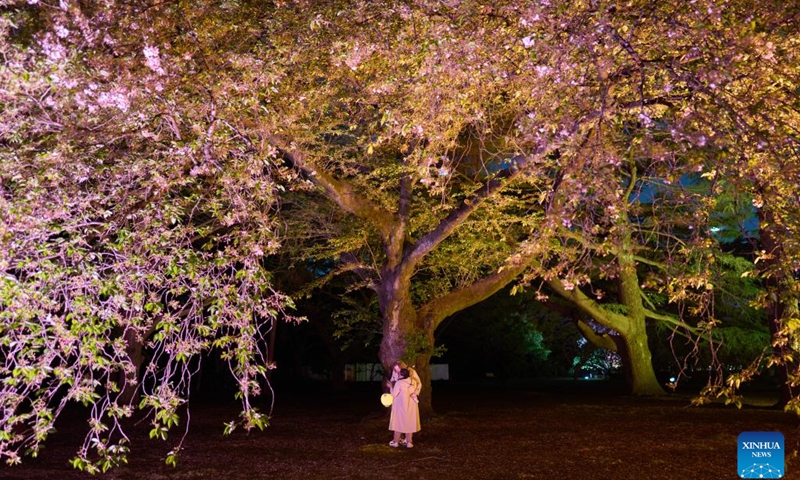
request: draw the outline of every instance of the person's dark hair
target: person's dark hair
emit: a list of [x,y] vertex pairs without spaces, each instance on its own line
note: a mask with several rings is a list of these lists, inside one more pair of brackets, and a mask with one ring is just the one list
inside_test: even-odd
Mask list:
[[405,378],[409,378],[410,374],[409,370],[404,368],[400,370],[399,374],[400,378],[407,379]]

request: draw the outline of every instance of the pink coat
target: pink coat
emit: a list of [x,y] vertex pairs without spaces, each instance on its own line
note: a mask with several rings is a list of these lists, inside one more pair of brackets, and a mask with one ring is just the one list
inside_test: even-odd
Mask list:
[[413,433],[421,430],[421,426],[419,416],[419,408],[417,403],[410,395],[416,391],[416,386],[411,378],[397,380],[391,390],[393,398],[389,428],[389,430],[404,433]]

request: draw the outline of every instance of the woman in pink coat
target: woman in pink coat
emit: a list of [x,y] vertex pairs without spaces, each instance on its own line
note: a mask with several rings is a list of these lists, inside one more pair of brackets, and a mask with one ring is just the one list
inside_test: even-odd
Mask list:
[[418,404],[416,398],[416,388],[417,386],[410,376],[409,370],[404,368],[400,370],[398,380],[394,382],[391,388],[391,393],[393,397],[389,429],[394,432],[394,437],[389,445],[393,447],[399,447],[401,434],[405,434],[405,444],[407,448],[413,448],[412,437],[414,433],[421,430]]

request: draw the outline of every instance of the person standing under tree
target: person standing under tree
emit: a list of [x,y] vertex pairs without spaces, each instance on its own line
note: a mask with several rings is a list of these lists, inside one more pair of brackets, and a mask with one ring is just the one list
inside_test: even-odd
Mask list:
[[398,379],[391,384],[391,393],[393,397],[389,427],[389,430],[394,431],[394,439],[388,444],[392,447],[398,447],[401,443],[401,435],[405,435],[405,446],[408,448],[413,448],[412,438],[414,433],[421,430],[418,402],[416,398],[416,387],[410,373],[409,369],[405,368],[400,368],[398,374]]
[[[397,360],[392,367],[391,378],[386,384],[390,392],[393,384],[400,379],[400,373],[401,369],[407,369],[409,372],[409,378],[414,386],[414,389],[412,393],[412,398],[415,402],[419,401],[418,397],[421,391],[422,383],[415,369],[409,366],[403,360]],[[405,445],[406,440],[402,434],[398,444]]]

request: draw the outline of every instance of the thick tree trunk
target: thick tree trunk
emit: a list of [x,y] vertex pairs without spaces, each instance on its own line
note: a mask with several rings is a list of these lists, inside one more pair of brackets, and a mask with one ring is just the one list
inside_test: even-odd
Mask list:
[[[571,301],[584,314],[589,316],[605,327],[615,331],[619,334],[613,337],[622,360],[630,393],[636,395],[661,395],[665,394],[656,377],[652,364],[652,357],[649,348],[646,327],[646,314],[641,298],[641,291],[633,257],[629,254],[620,254],[616,257],[620,267],[618,283],[619,287],[618,297],[620,302],[627,308],[626,314],[620,314],[606,309],[582,292],[580,288],[566,289],[561,281],[554,279],[547,282],[560,296]],[[631,250],[629,236],[622,238],[620,252],[627,252]]]
[[[385,280],[379,290],[379,300],[383,321],[383,335],[379,352],[379,357],[387,375],[391,375],[391,369],[395,362],[402,359],[412,352],[407,351],[409,335],[422,335],[431,350],[434,345],[434,322],[427,318],[420,319],[419,315],[411,301],[410,289],[411,285],[410,279],[399,276],[384,275]],[[416,352],[414,359],[408,362],[414,367],[422,383],[422,388],[419,400],[420,413],[426,416],[433,413],[430,365],[432,351],[425,350]]]
[[[590,326],[578,324],[579,328],[584,336],[596,346],[616,351],[622,358],[622,364],[629,392],[634,395],[648,396],[653,395],[662,395],[666,393],[657,379],[652,363],[652,357],[649,347],[645,320],[643,316],[639,319],[627,316],[624,321],[616,321],[616,325],[595,311],[595,320],[604,325],[617,331],[618,335],[599,335],[591,330]],[[613,341],[614,346],[609,345],[609,340]]]
[[379,350],[379,357],[385,369],[389,370],[395,362],[401,359],[406,352],[407,340],[407,335],[413,331],[416,319],[416,313],[410,301],[408,289],[404,292],[393,288],[386,288],[379,294],[383,321],[383,335]]
[[652,358],[644,325],[644,320],[639,321],[640,327],[631,329],[624,335],[599,335],[587,324],[578,319],[576,323],[583,336],[591,343],[596,346],[617,352],[622,358],[622,364],[629,392],[634,395],[661,395],[665,392],[658,381],[652,366]]
[[642,320],[642,325],[629,331],[624,335],[618,336],[618,352],[621,356],[630,394],[644,396],[654,396],[666,394],[655,374],[652,364],[652,357],[649,348],[647,334]]
[[407,341],[408,335],[415,331],[417,320],[417,314],[411,301],[410,288],[410,279],[399,275],[395,272],[384,271],[383,280],[377,291],[382,318],[383,334],[379,350],[379,357],[386,373],[386,379],[390,376],[394,364],[406,355]]
[[628,383],[630,393],[634,395],[664,395],[665,392],[657,380],[652,363],[652,357],[648,343],[645,308],[642,302],[642,294],[635,262],[632,252],[633,250],[629,225],[625,222],[621,242],[621,251],[617,258],[620,267],[619,282],[619,298],[627,309],[626,321],[620,323],[624,326],[618,329],[622,341],[620,352],[627,372],[630,376]]

